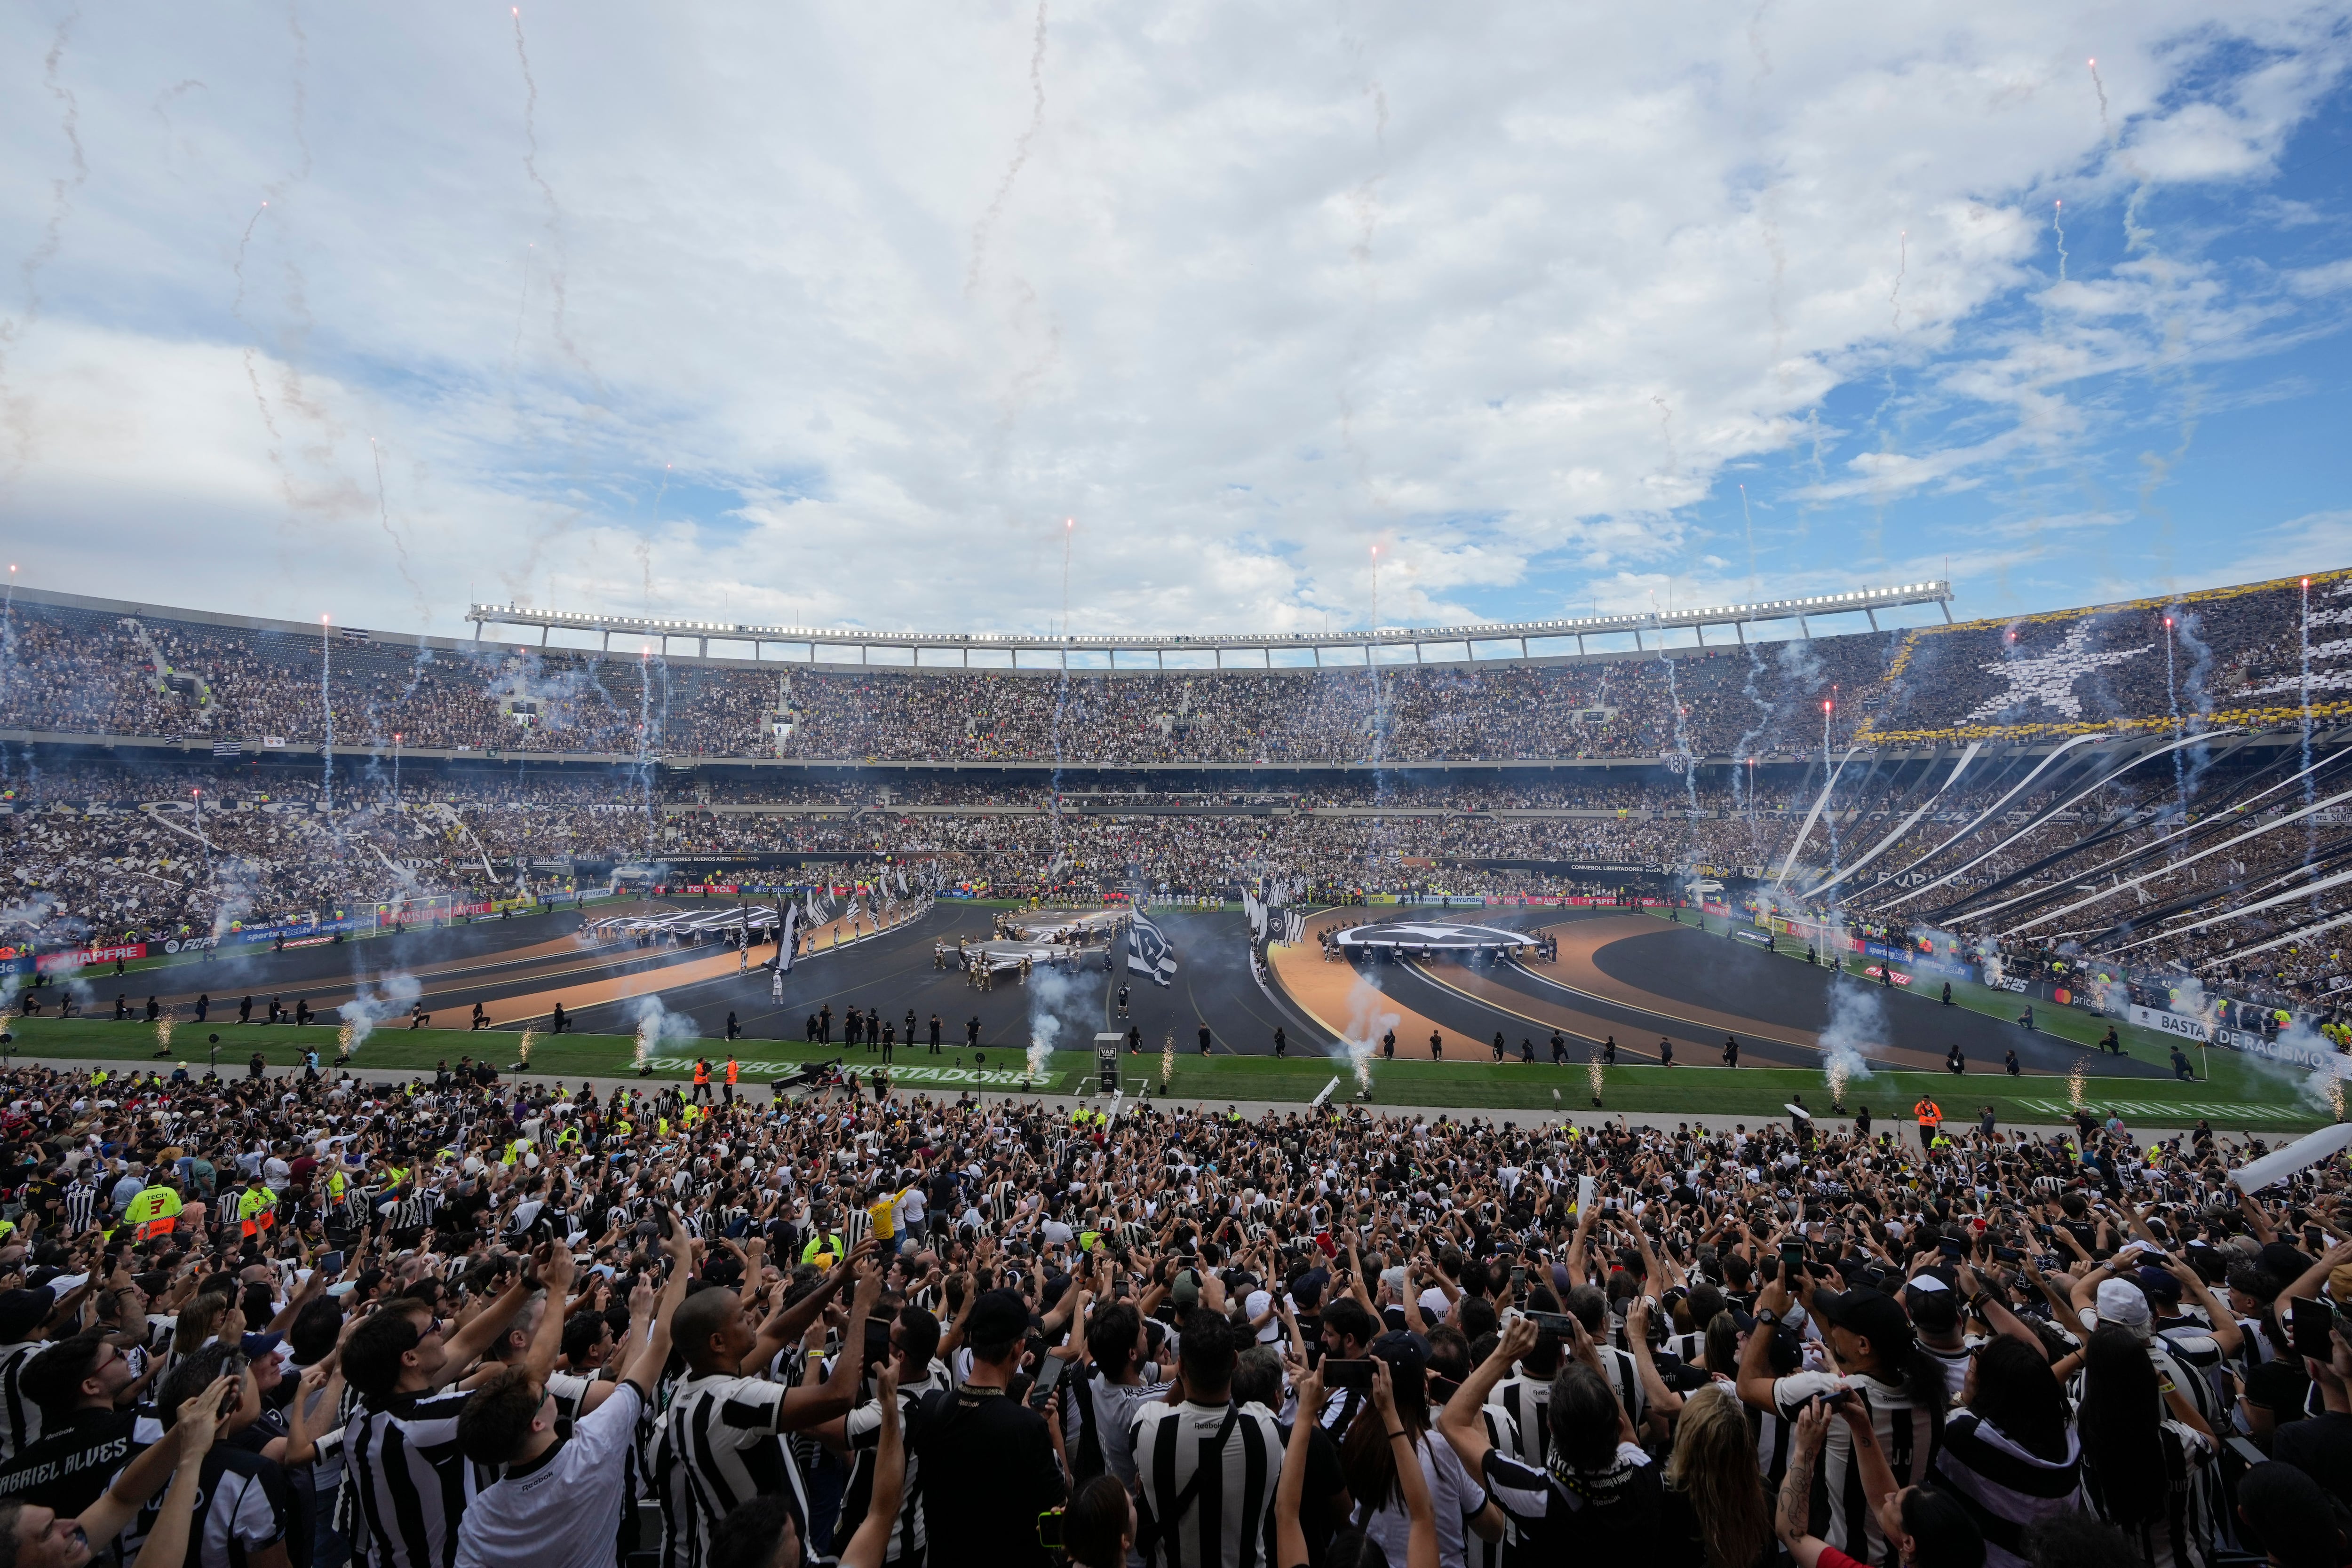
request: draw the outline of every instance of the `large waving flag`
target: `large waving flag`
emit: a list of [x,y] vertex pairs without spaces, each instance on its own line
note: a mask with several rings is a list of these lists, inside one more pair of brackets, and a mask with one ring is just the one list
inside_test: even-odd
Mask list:
[[1129,971],[1145,975],[1162,987],[1170,986],[1178,967],[1171,946],[1156,925],[1146,916],[1139,915],[1134,919],[1128,939],[1127,959]]

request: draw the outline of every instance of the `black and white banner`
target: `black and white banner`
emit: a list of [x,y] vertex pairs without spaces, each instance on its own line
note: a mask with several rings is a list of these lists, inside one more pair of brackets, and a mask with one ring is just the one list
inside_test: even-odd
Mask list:
[[789,974],[792,970],[796,937],[796,926],[800,911],[798,906],[786,903],[782,910],[777,957],[774,967],[781,973]]
[[1281,940],[1286,945],[1296,945],[1303,941],[1306,919],[1304,913],[1294,908],[1283,911],[1282,921],[1283,935]]
[[1172,949],[1162,933],[1148,917],[1139,914],[1135,917],[1128,936],[1127,961],[1129,971],[1149,976],[1158,985],[1165,987],[1171,984],[1178,967]]

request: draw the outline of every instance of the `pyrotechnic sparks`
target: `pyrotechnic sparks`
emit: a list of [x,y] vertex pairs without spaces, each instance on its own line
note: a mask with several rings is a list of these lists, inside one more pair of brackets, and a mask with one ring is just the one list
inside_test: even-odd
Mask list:
[[531,1053],[538,1036],[538,1031],[532,1028],[526,1028],[522,1033],[519,1046],[519,1061],[525,1069],[529,1067]]
[[2086,1059],[2078,1057],[2070,1069],[2067,1081],[2067,1092],[2070,1105],[2079,1111],[2085,1103],[2086,1070]]
[[1596,1047],[1588,1056],[1587,1073],[1592,1104],[1596,1107],[1602,1105],[1605,1069],[1599,1051]]
[[169,1014],[163,1014],[157,1019],[155,1026],[157,1043],[157,1057],[169,1055],[175,1023]]

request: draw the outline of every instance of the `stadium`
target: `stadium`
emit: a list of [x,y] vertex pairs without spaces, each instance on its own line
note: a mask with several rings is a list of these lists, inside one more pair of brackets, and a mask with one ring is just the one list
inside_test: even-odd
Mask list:
[[[389,1075],[465,1061],[542,1073],[683,1075],[727,1055],[761,1081],[882,1067],[906,1086],[1422,1105],[1773,1113],[1811,1090],[1822,1114],[1945,1092],[2032,1124],[2120,1106],[2137,1120],[2282,1129],[2335,1117],[2352,981],[2334,934],[2352,920],[2344,719],[2352,707],[2352,570],[1998,621],[1956,619],[1943,581],[1655,615],[1291,636],[1033,638],[749,625],[476,604],[465,640],[15,589],[0,674],[8,1010],[18,1052],[285,1067],[312,1051]],[[1878,618],[1906,606],[1937,619],[1898,631]]]

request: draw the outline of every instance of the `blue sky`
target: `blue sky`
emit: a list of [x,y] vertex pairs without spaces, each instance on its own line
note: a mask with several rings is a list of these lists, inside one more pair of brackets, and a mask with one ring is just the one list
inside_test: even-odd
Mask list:
[[1953,572],[1961,614],[2002,614],[2352,564],[2344,322],[2352,290],[2352,27],[2346,5],[1984,5],[1923,15],[1866,5],[1444,8],[1351,4],[1297,15],[1210,2],[1152,11],[1035,0],[958,8],[709,5],[654,21],[641,7],[421,5],[379,15],[320,8],[14,7],[0,32],[0,535],[25,581],[72,591],[453,632],[468,598],[794,623],[1046,631],[1060,625],[1066,535],[1073,626],[1107,631],[1307,630],[1370,621],[1377,544],[1382,622],[1453,623],[1777,597]]

